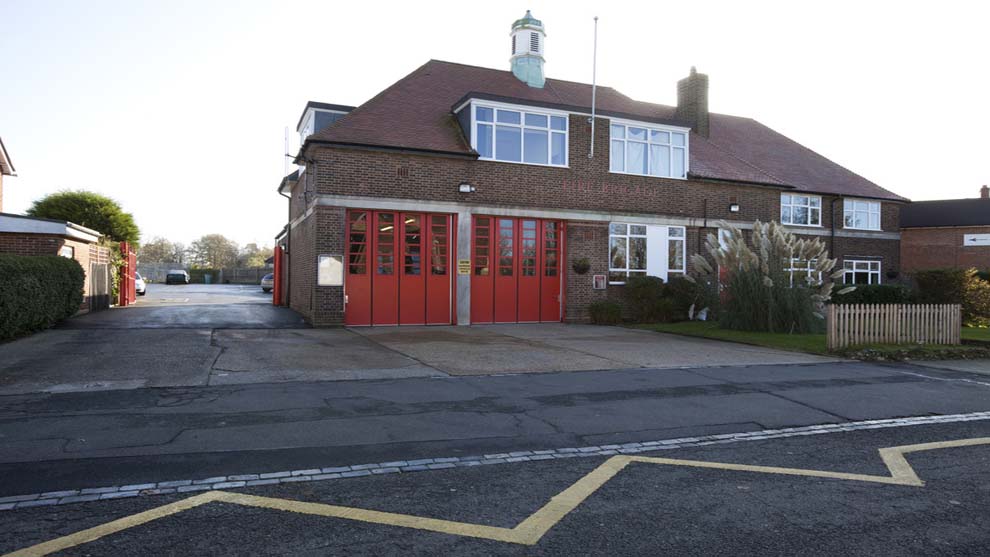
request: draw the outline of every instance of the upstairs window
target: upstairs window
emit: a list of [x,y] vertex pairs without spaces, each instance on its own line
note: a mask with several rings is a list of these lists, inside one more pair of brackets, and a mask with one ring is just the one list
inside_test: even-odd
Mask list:
[[821,196],[815,196],[788,194],[782,194],[781,199],[781,217],[780,222],[784,224],[799,226],[821,226]]
[[850,199],[845,199],[843,206],[844,228],[850,229],[873,230],[881,230],[881,202]]
[[686,178],[688,157],[687,134],[684,130],[646,127],[612,122],[610,126],[610,168],[611,172],[674,178]]
[[568,147],[568,120],[566,116],[558,114],[506,109],[494,107],[474,105],[474,147],[479,153],[481,159],[542,165],[566,167],[568,163],[567,151]]

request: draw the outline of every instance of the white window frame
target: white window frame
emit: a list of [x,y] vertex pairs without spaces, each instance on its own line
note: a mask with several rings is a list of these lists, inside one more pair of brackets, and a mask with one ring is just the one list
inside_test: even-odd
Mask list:
[[[880,201],[854,198],[843,198],[843,229],[879,231],[882,230],[882,205]],[[864,227],[858,227],[849,225],[847,220],[851,215],[855,224],[856,213],[865,215],[865,221],[868,225]],[[858,210],[855,208],[857,203],[867,203],[867,211]],[[877,226],[872,228],[869,224],[871,215],[876,215]]]
[[[483,124],[492,126],[491,138],[492,152],[492,157],[479,156],[479,160],[490,161],[504,163],[557,168],[569,168],[569,144],[570,140],[569,121],[569,112],[504,103],[483,101],[479,102],[472,101],[470,105],[471,127],[471,147],[480,153],[478,149],[479,125]],[[496,142],[497,126],[506,126],[520,128],[521,154],[522,161],[497,160],[497,147]],[[546,131],[548,135],[548,163],[525,162],[525,129]],[[553,137],[555,133],[564,135],[564,164],[552,164],[553,150]],[[508,124],[497,121],[497,110],[515,111],[520,113],[520,124]],[[526,125],[526,113],[547,117],[547,128]],[[487,108],[493,110],[493,122],[479,122],[477,115],[477,108]],[[565,130],[556,130],[552,128],[552,117],[563,117],[565,124]]]
[[[613,280],[612,273],[624,273],[626,277],[638,275],[659,277],[665,281],[669,280],[671,274],[678,276],[686,276],[687,270],[687,244],[686,227],[682,226],[650,225],[640,222],[609,222],[608,259],[609,263],[608,278],[608,285],[624,285],[626,280]],[[629,238],[644,238],[646,243],[646,261],[643,269],[630,269],[629,264]],[[613,238],[625,238],[626,252],[625,268],[613,267],[611,251]],[[679,267],[675,268],[670,267],[671,243],[681,243]],[[626,226],[624,234],[613,233],[611,228],[615,225]],[[641,228],[642,233],[633,233],[633,226]]]
[[[804,275],[800,279],[805,285],[809,284],[804,278],[811,277],[815,274],[814,269],[817,264],[817,259],[807,260],[801,260],[796,258],[792,258],[789,265],[785,270],[790,275],[790,286],[793,287],[795,283],[795,274]],[[822,284],[822,274],[819,270],[817,273],[817,280],[810,284],[818,285]]]
[[[878,285],[882,284],[882,263],[880,260],[860,259],[843,259],[843,284],[848,285],[855,285],[855,273],[869,273],[868,285]],[[853,282],[848,281],[851,274]]]
[[[609,173],[659,178],[677,179],[686,180],[690,169],[690,128],[664,125],[629,120],[615,119],[609,119],[609,140],[608,144],[609,162]],[[653,166],[651,145],[667,146],[671,154],[670,170],[673,170],[673,154],[676,149],[684,149],[684,172],[682,176],[651,174]],[[626,170],[628,163],[628,151],[627,147],[630,141],[638,143],[644,143],[646,147],[647,173],[630,172]],[[651,132],[681,133],[684,137],[684,147],[674,145],[672,137],[669,143],[659,143],[651,140],[653,134]],[[623,170],[613,170],[612,165],[612,141],[621,141],[623,145]],[[628,127],[646,128],[647,132],[645,141],[629,139]],[[625,127],[625,137],[621,139],[612,139],[612,125]]]
[[[785,193],[781,193],[780,210],[780,222],[785,225],[792,226],[815,228],[819,228],[823,227],[822,220],[822,197],[818,195],[814,195],[798,193]],[[793,211],[795,207],[802,207],[808,209],[808,223],[797,223],[793,222]],[[804,197],[808,199],[808,204],[798,204],[793,202],[795,197]],[[786,221],[784,217],[784,213],[785,207],[790,208],[790,222]],[[817,211],[818,215],[818,224],[812,224],[812,213]],[[816,208],[811,202],[816,199],[818,204]]]

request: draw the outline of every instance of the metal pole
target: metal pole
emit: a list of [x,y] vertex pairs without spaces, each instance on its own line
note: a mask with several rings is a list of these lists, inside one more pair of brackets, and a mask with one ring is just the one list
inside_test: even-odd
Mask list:
[[597,53],[597,38],[598,16],[594,16],[593,66],[592,95],[591,110],[591,131],[590,150],[588,155],[589,159],[594,157],[595,135],[596,101],[596,87]]

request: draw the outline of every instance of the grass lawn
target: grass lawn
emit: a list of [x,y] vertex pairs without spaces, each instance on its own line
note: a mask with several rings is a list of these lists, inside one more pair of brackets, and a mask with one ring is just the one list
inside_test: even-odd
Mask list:
[[962,332],[962,338],[966,340],[972,340],[990,342],[990,328],[963,327]]
[[638,328],[660,332],[708,338],[742,343],[787,350],[817,354],[826,354],[826,334],[794,334],[751,332],[721,329],[715,322],[687,321],[676,323],[662,323],[634,325]]

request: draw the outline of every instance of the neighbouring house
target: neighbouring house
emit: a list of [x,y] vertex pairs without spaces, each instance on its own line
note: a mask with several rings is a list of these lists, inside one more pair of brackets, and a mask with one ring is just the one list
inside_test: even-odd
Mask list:
[[80,263],[86,275],[84,286],[84,296],[80,311],[86,311],[109,308],[110,301],[110,256],[109,249],[98,244],[102,234],[97,231],[69,222],[2,213],[2,200],[3,176],[15,175],[13,165],[1,139],[0,141],[0,252],[26,256],[49,255],[58,255],[74,259]]
[[3,213],[3,182],[5,176],[16,176],[16,171],[1,138],[0,139],[0,213]]
[[990,187],[983,185],[978,198],[948,200],[918,201],[905,206],[900,214],[902,267],[905,273],[928,269],[947,268],[990,270]]
[[[542,23],[528,13],[511,27],[511,72],[431,59],[357,108],[309,102],[300,121],[299,169],[283,179],[277,190],[289,199],[288,225],[276,240],[286,253],[287,303],[315,325],[377,325],[584,321],[591,302],[619,295],[628,276],[651,275],[669,280],[689,272],[690,254],[702,251],[705,235],[716,233],[719,219],[746,230],[756,220],[780,220],[797,234],[824,239],[845,272],[845,281],[878,284],[899,277],[899,212],[906,200],[750,118],[709,112],[707,76],[694,70],[678,83],[676,107],[636,101],[609,87],[546,78],[543,73],[546,34]],[[794,273],[807,272],[808,262],[794,261]],[[322,109],[332,113],[322,126],[318,118]],[[574,263],[587,259],[589,271]]]

